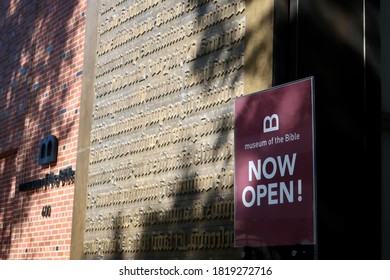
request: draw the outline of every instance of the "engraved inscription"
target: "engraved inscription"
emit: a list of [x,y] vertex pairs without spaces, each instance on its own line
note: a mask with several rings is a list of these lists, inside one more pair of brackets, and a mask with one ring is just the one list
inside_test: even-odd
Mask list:
[[136,1],[120,0],[101,0],[99,6],[98,39],[96,58],[93,108],[87,191],[87,201],[83,250],[86,259],[137,258],[202,258],[211,255],[216,258],[232,258],[234,253],[233,242],[234,194],[233,138],[234,120],[233,103],[235,98],[243,95],[243,81],[245,22],[245,0],[140,0]]

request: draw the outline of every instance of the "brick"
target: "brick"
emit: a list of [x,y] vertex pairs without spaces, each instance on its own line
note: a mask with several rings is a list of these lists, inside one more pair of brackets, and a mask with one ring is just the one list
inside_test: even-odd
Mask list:
[[[0,196],[0,223],[7,226],[0,237],[0,259],[69,259],[70,246],[62,246],[58,252],[53,245],[42,240],[58,240],[69,245],[70,235],[74,186],[65,186],[15,194],[18,184],[45,177],[50,172],[57,173],[68,165],[76,166],[76,157],[78,118],[70,118],[79,107],[81,90],[83,51],[85,28],[85,13],[87,0],[54,1],[42,0],[35,3],[28,1],[10,1],[7,12],[5,4],[0,4],[0,11],[11,16],[0,19],[1,34],[0,39],[11,42],[5,51],[0,50],[0,60],[5,67],[0,68],[0,104],[7,104],[0,118],[3,132],[0,136],[0,152],[18,146],[18,153],[6,158],[0,158],[0,185],[2,189]],[[59,141],[68,147],[65,154],[59,158],[55,167],[48,168],[37,165],[37,153],[41,138],[49,134],[60,136]],[[44,205],[52,205],[52,217],[44,218],[40,215]],[[66,220],[62,222],[56,205],[61,202],[64,206]],[[16,24],[19,20],[36,23],[21,27]],[[63,232],[60,235],[56,228],[60,228]]]

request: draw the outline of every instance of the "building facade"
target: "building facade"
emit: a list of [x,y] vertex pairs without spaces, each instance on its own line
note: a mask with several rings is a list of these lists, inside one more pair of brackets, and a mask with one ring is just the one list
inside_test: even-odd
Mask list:
[[73,205],[74,183],[74,172],[76,168],[76,160],[83,61],[86,15],[86,1],[12,1],[1,1],[0,8],[1,19],[0,46],[0,104],[2,132],[0,138],[0,259],[69,259]]
[[[231,150],[233,127],[228,124],[234,98],[276,85],[310,76],[315,78],[317,209],[318,257],[323,258],[380,258],[382,253],[382,200],[380,135],[381,111],[379,1],[284,1],[185,1],[180,3],[147,1],[135,4],[124,1],[100,1],[94,9],[97,14],[90,37],[97,54],[91,61],[91,79],[95,79],[94,92],[90,92],[90,122],[86,128],[85,145],[78,148],[91,154],[78,158],[88,167],[81,174],[89,173],[88,178],[80,179],[80,210],[86,216],[81,216],[75,231],[74,256],[94,259],[107,258],[239,258],[244,255],[261,258],[315,257],[317,249],[305,246],[288,246],[268,248],[234,248],[232,241],[233,222],[223,215],[201,216],[210,209],[218,208],[219,202],[232,203],[232,186],[225,179],[234,169]],[[226,238],[216,249],[215,238],[223,233]],[[364,238],[370,241],[370,246],[356,246]],[[366,206],[362,208],[358,201],[364,201]],[[244,25],[246,34],[241,36]]]
[[[113,1],[15,1],[1,5],[2,30],[0,50],[2,75],[0,79],[1,123],[6,132],[0,136],[1,190],[1,257],[5,259],[46,258],[97,259],[235,259],[248,258],[271,259],[372,259],[389,258],[389,216],[386,202],[389,198],[387,171],[387,111],[386,55],[380,47],[387,42],[385,16],[390,9],[378,0],[341,1],[331,0],[242,0],[226,1],[191,0],[178,2],[173,0]],[[238,97],[310,76],[315,78],[316,185],[317,197],[317,246],[297,244],[257,248],[234,248],[234,100]]]

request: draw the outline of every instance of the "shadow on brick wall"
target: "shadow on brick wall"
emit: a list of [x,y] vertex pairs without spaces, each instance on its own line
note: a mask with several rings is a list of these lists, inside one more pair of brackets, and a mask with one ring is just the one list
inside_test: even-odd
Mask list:
[[[55,132],[61,140],[67,138],[78,118],[71,112],[66,112],[66,101],[75,80],[70,77],[72,70],[76,67],[76,38],[75,34],[84,15],[74,15],[80,1],[69,1],[29,0],[11,1],[1,1],[0,8],[0,126],[2,130],[0,137],[0,188],[2,193],[0,199],[0,259],[16,258],[34,258],[34,253],[27,249],[31,244],[21,244],[23,249],[15,245],[22,236],[26,234],[24,227],[32,216],[40,217],[41,209],[32,208],[32,198],[38,191],[19,192],[17,186],[22,183],[44,177],[51,170],[38,165],[37,160],[39,144],[42,138]],[[34,233],[28,233],[30,237],[30,242],[36,242]],[[14,250],[15,246],[20,248],[16,253]]]

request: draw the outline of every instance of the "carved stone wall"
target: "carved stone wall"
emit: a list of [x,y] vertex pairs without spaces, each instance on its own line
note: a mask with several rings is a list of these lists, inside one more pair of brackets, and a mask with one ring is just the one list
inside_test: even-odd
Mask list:
[[122,1],[102,0],[99,5],[98,38],[96,57],[94,101],[89,162],[83,255],[86,259],[140,258],[233,258],[233,219],[234,213],[233,190],[234,181],[233,158],[233,100],[243,94],[243,80],[245,20],[245,0],[188,0],[180,1],[166,0]]

